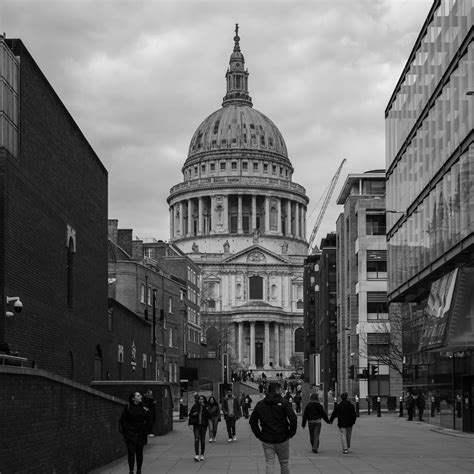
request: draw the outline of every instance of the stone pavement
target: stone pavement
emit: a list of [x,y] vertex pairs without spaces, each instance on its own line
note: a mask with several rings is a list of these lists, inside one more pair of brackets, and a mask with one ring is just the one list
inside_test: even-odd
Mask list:
[[[294,474],[321,473],[341,474],[346,473],[414,473],[418,474],[455,473],[474,473],[474,435],[436,427],[432,425],[415,421],[409,422],[395,414],[384,414],[379,418],[374,415],[361,414],[354,428],[351,452],[343,456],[336,421],[331,425],[323,424],[319,454],[313,454],[310,447],[308,429],[301,429],[301,416],[298,416],[298,428],[296,436],[290,441],[290,472]],[[150,438],[144,454],[143,474],[160,473],[184,474],[191,473],[232,474],[265,473],[265,465],[261,443],[252,435],[247,419],[240,419],[237,423],[237,442],[228,443],[224,421],[219,424],[217,442],[210,444],[206,441],[206,461],[194,462],[193,435],[186,422],[174,421],[174,430],[165,436]],[[99,469],[93,474],[128,474],[126,458],[121,459]],[[280,472],[278,461],[276,461],[275,474]]]

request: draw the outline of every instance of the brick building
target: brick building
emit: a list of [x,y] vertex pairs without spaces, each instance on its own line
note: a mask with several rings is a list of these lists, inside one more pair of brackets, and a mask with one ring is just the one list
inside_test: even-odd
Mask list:
[[[21,40],[0,38],[0,77],[3,93],[0,105],[0,231],[0,299],[3,303],[0,321],[0,341],[2,352],[27,358],[29,364],[86,384],[94,378],[98,348],[105,348],[108,340],[107,313],[107,171]],[[13,312],[13,301],[7,302],[7,298],[20,297],[24,311],[5,318],[7,312]]]

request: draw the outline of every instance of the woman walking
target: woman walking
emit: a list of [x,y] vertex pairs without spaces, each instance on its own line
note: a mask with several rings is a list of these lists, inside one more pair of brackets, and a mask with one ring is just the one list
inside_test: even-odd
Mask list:
[[141,474],[141,469],[143,461],[143,449],[145,444],[147,444],[147,435],[150,428],[150,410],[142,404],[142,395],[138,392],[133,392],[129,397],[129,402],[123,411],[120,420],[120,428],[124,438],[127,448],[129,470],[130,474],[134,473],[135,459],[137,468],[136,474]]
[[209,422],[209,411],[206,404],[205,396],[199,395],[196,402],[192,407],[189,414],[188,424],[193,427],[195,452],[194,461],[204,461],[205,445],[205,441],[207,429]]
[[313,453],[318,453],[320,435],[322,424],[322,418],[329,424],[329,419],[324,408],[319,402],[317,393],[311,393],[309,402],[306,406],[302,418],[302,428],[305,428],[307,421],[308,423],[309,435]]
[[210,396],[208,400],[209,422],[209,442],[211,443],[216,441],[216,437],[218,424],[221,420],[220,407],[214,396]]

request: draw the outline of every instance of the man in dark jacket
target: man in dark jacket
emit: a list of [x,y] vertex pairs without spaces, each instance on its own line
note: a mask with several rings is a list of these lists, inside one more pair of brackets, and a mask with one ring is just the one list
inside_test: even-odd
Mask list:
[[308,425],[311,445],[313,453],[318,453],[319,445],[319,441],[322,423],[322,419],[328,423],[330,422],[328,417],[324,408],[319,402],[317,393],[311,393],[309,402],[305,408],[302,419],[302,428],[305,428],[307,421]]
[[257,403],[250,417],[249,423],[254,434],[262,442],[266,463],[266,473],[273,473],[274,469],[275,453],[280,461],[281,474],[289,474],[288,461],[289,463],[289,439],[295,435],[297,427],[297,417],[288,401],[281,397],[280,393],[281,385],[277,382],[271,382],[268,387],[268,391],[266,397]]
[[345,392],[341,394],[341,402],[335,406],[334,410],[330,418],[330,424],[337,416],[338,420],[338,426],[341,436],[343,453],[346,454],[349,452],[352,432],[352,428],[356,420],[356,413],[354,405],[349,401],[347,400],[348,394]]

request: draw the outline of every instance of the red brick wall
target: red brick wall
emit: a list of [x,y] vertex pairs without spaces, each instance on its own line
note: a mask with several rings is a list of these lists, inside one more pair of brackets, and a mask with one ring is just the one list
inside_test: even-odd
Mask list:
[[118,431],[118,421],[125,402],[76,383],[71,382],[43,371],[4,366],[0,368],[0,422],[1,432],[0,469],[3,474],[26,472],[37,473],[86,473],[127,454],[122,436]]

